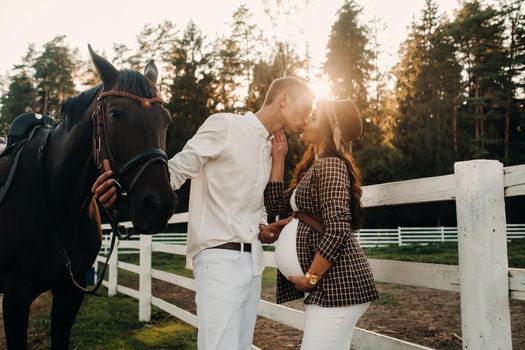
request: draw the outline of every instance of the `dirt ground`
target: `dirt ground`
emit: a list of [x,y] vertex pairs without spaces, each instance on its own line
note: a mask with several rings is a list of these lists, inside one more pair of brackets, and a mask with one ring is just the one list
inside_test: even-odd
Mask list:
[[[437,349],[461,349],[460,301],[458,293],[386,284],[378,284],[378,288],[381,294],[381,299],[373,303],[359,322],[358,327]],[[257,323],[254,340],[255,345],[263,349],[297,349],[300,345],[302,332],[259,316]],[[194,293],[185,289],[173,286],[160,281],[155,281],[153,288],[153,294],[195,313]],[[513,349],[525,349],[525,301],[510,300],[513,344]],[[50,303],[50,297],[47,293],[36,300],[32,307],[32,313],[40,312]],[[41,338],[48,336],[30,325],[29,336],[29,344],[37,344]],[[263,300],[275,301],[275,293],[273,288],[269,288],[262,291]],[[3,325],[0,318],[0,349],[5,349],[5,341],[3,331]],[[301,301],[294,301],[285,305],[299,309],[303,308]],[[135,282],[128,286],[136,288]]]
[[[387,284],[377,284],[382,298],[373,303],[358,323],[358,327],[422,345],[437,349],[461,349],[461,333],[459,293]],[[302,338],[302,332],[262,317],[258,317],[254,339],[254,344],[262,349],[298,349]],[[159,282],[154,285],[153,294],[195,313],[194,293],[184,289]],[[511,314],[513,345],[513,349],[525,349],[525,301],[511,300]],[[275,292],[273,287],[262,291],[262,298],[269,301],[275,302]],[[298,309],[303,309],[302,301],[294,301],[284,305]]]

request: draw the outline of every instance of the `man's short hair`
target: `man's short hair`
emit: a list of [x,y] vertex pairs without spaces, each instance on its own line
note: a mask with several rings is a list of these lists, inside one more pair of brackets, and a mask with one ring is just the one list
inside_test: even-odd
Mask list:
[[265,96],[264,105],[268,105],[272,103],[275,99],[282,91],[286,91],[294,98],[298,96],[302,93],[313,98],[314,94],[312,90],[304,80],[298,77],[292,76],[288,76],[279,78],[273,80]]

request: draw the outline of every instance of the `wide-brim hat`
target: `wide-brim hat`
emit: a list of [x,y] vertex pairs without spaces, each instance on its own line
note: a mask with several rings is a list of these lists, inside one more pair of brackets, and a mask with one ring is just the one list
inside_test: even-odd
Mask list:
[[347,143],[359,138],[363,131],[363,127],[359,111],[351,99],[343,99],[337,100],[325,98],[318,101],[321,103],[328,120],[333,133],[333,140],[337,149],[342,149],[345,143]]
[[342,140],[346,143],[354,140],[360,137],[363,131],[362,120],[358,109],[352,100],[348,99],[342,100],[336,100],[330,101],[341,132],[341,136]]

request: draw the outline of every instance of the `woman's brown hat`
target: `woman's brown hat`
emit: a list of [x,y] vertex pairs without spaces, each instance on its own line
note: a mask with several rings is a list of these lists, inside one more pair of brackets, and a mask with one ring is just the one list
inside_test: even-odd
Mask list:
[[358,138],[362,133],[363,127],[359,111],[353,102],[349,99],[339,100],[330,100],[326,99],[323,104],[326,108],[326,112],[328,116],[333,133],[334,144],[335,144],[338,150],[345,144]]
[[349,99],[339,100],[332,101],[334,111],[338,121],[339,126],[341,130],[341,135],[344,142],[349,142],[359,138],[363,131],[363,127],[361,117],[359,111],[353,101]]

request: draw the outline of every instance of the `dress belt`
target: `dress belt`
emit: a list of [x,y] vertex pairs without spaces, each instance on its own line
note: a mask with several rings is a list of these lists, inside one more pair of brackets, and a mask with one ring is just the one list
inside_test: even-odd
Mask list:
[[242,250],[242,246],[244,246],[243,252],[251,252],[251,245],[250,243],[246,243],[242,244],[238,242],[229,242],[220,245],[208,248],[209,249],[225,249],[230,250],[241,251]]
[[320,218],[311,214],[308,214],[304,212],[298,211],[294,211],[292,215],[293,218],[297,218],[298,220],[303,222],[313,228],[317,231],[321,233],[324,233],[324,227],[321,222]]

